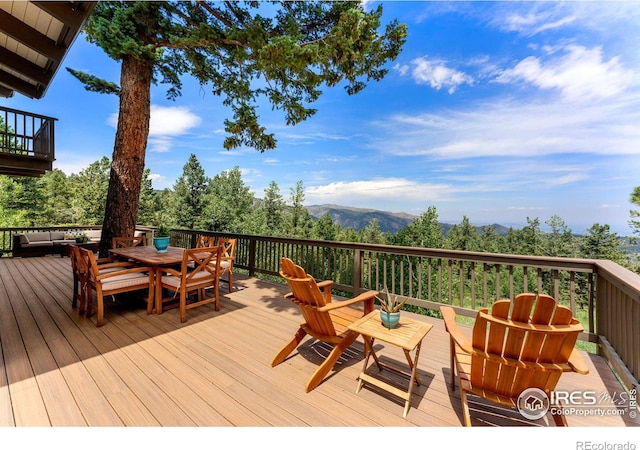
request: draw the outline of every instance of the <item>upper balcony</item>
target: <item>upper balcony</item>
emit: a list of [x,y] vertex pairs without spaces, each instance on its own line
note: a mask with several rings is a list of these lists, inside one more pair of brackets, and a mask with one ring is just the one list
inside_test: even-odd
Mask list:
[[0,174],[20,176],[38,177],[53,169],[53,163],[55,156],[55,118],[49,117],[12,109],[0,107]]

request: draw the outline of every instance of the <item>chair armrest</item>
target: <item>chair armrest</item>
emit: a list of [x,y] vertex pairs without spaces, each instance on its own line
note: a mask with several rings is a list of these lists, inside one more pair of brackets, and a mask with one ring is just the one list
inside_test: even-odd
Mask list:
[[113,277],[125,274],[140,273],[147,272],[151,274],[153,273],[152,267],[138,266],[134,266],[136,267],[124,268],[123,270],[119,270],[102,274],[102,272],[97,278],[97,280],[100,281]]
[[331,280],[323,280],[325,281],[318,282],[316,283],[318,287],[318,288],[323,290],[324,298],[326,304],[330,304],[332,301],[332,296],[331,294],[332,286],[334,282]]
[[470,354],[473,353],[473,349],[471,341],[467,335],[461,330],[455,320],[456,314],[453,308],[446,306],[441,306],[440,308],[445,324],[446,331],[450,334],[450,338],[466,353]]
[[578,350],[574,348],[569,358],[568,363],[571,367],[573,371],[582,374],[589,374],[589,369],[587,365]]
[[336,309],[353,305],[358,303],[365,302],[365,313],[371,312],[373,309],[373,301],[378,292],[376,291],[367,291],[351,299],[328,304],[323,307],[317,309],[322,312],[330,311]]
[[123,261],[111,261],[100,264],[102,263],[98,263],[98,269],[116,268],[120,267],[125,268],[136,267],[135,263],[131,262]]
[[165,274],[173,275],[174,276],[180,277],[182,276],[181,272],[175,269],[168,267],[159,267],[156,273],[160,275],[161,276]]
[[111,257],[104,257],[102,258],[98,258],[96,259],[96,263],[100,265],[102,264],[106,264],[116,262],[118,261],[115,258]]

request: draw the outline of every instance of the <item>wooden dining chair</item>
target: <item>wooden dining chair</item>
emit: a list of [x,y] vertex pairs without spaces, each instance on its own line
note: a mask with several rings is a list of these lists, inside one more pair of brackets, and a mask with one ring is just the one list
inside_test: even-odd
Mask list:
[[226,275],[227,280],[222,280],[227,282],[229,292],[233,292],[233,269],[235,257],[237,239],[233,238],[220,238],[217,243],[223,247],[220,265],[220,276]]
[[86,283],[87,269],[85,263],[80,254],[79,248],[74,245],[69,245],[68,248],[73,278],[73,288],[72,307],[74,309],[80,305],[80,313],[84,315],[86,296]]
[[[141,266],[125,261],[99,265],[93,252],[83,248],[79,248],[81,257],[87,267],[86,288],[86,316],[91,317],[94,306],[97,314],[96,325],[99,327],[103,325],[104,317],[104,297],[121,293],[142,290],[147,290],[147,315],[152,312],[154,297],[154,272],[153,267]],[[95,291],[95,306],[93,295]]]
[[[80,316],[84,314],[88,296],[87,297],[88,261],[88,256],[82,253],[81,249],[86,252],[92,251],[74,244],[68,244],[68,248],[73,276],[73,291],[72,308],[79,307]],[[111,271],[120,270],[123,268],[132,266],[132,263],[118,263],[109,258],[96,258],[95,260],[101,273],[105,273]]]
[[[222,246],[188,249],[184,250],[182,263],[179,269],[168,267],[160,267],[156,272],[156,296],[161,312],[176,306],[174,300],[178,301],[177,305],[180,310],[180,322],[186,322],[186,310],[214,302],[215,310],[219,311],[219,290],[220,266],[222,251]],[[208,297],[206,291],[209,287],[214,289],[213,297]],[[163,297],[163,290],[173,292],[173,296]],[[196,299],[188,297],[195,291]]]

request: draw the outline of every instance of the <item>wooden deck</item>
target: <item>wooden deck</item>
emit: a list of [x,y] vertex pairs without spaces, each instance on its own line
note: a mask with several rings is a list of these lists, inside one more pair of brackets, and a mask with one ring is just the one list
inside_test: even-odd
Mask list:
[[[229,294],[223,283],[220,312],[207,305],[188,311],[188,321],[181,325],[177,310],[147,316],[142,302],[134,298],[107,304],[105,325],[100,328],[71,308],[72,281],[69,258],[49,257],[0,259],[0,426],[85,427],[172,427],[176,426],[251,427],[460,427],[461,421],[459,394],[448,389],[448,337],[440,320],[418,316],[435,325],[423,343],[418,372],[424,384],[415,388],[407,419],[402,418],[403,401],[390,394],[366,388],[356,395],[357,378],[363,363],[363,344],[359,339],[327,380],[309,394],[304,392],[304,384],[328,349],[322,344],[308,340],[298,352],[276,368],[270,367],[271,358],[296,330],[300,317],[290,303],[282,298],[286,286],[236,274],[235,291]],[[588,389],[600,393],[620,394],[623,390],[605,361],[600,356],[584,354],[590,366],[590,375],[565,374],[559,387],[572,390]],[[474,401],[471,405],[474,426],[554,426],[546,417],[532,424],[517,413]],[[568,416],[569,426],[626,427],[640,424],[625,416]],[[406,363],[402,351],[376,343],[380,355],[391,362]],[[394,383],[405,383],[405,379],[385,370]]]

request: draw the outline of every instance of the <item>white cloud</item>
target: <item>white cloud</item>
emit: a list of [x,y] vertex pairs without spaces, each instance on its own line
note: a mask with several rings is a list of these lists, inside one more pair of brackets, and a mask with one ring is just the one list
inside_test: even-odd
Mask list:
[[[587,102],[612,97],[625,91],[630,85],[633,78],[632,71],[625,69],[617,56],[611,58],[607,61],[603,60],[602,48],[598,47],[591,49],[576,45],[569,45],[564,48],[564,54],[554,58],[547,60],[532,56],[526,58],[513,67],[502,72],[494,81],[501,83],[510,83],[520,81],[531,84],[541,89],[552,89],[559,90],[564,99],[573,102]],[[547,49],[552,54],[554,49]]]
[[460,159],[470,157],[510,156],[523,157],[535,155],[567,154],[574,153],[618,155],[637,155],[640,151],[637,144],[640,140],[640,110],[638,106],[640,99],[638,94],[629,94],[612,100],[582,105],[578,108],[565,102],[537,101],[532,99],[520,100],[495,100],[473,105],[465,110],[436,112],[419,115],[396,114],[373,124],[381,133],[381,137],[371,144],[384,153],[399,156],[427,156],[440,159]]
[[406,75],[410,67],[406,64],[403,64],[403,65],[396,63],[393,68],[402,76]]
[[542,32],[564,27],[576,21],[577,17],[572,15],[555,18],[552,11],[547,10],[541,13],[535,12],[531,12],[526,14],[514,13],[507,16],[502,24],[502,28],[508,31],[513,31],[518,32],[532,36]]
[[513,2],[495,2],[495,7],[490,9],[483,9],[489,23],[502,31],[514,32],[526,36],[532,36],[552,30],[580,29],[583,33],[589,30],[594,30],[600,33],[618,34],[622,37],[625,33],[619,26],[631,25],[631,32],[637,28],[637,19],[640,15],[640,11],[636,1],[585,1],[569,2],[547,1],[525,2]]
[[155,105],[151,105],[150,124],[150,136],[176,136],[185,134],[192,128],[198,126],[201,122],[201,118],[194,114],[187,107],[167,107]]
[[165,176],[158,174],[153,173],[155,174],[149,174],[149,179],[151,180],[153,188],[156,189],[161,189],[170,188],[172,187],[172,183]]
[[403,178],[384,178],[378,179],[343,182],[333,182],[325,185],[306,187],[305,192],[306,204],[338,203],[347,205],[357,204],[363,207],[379,208],[381,203],[387,203],[391,202],[399,207],[405,203],[430,202],[447,197],[451,187],[443,184],[422,183]]
[[450,94],[454,93],[457,88],[462,84],[473,84],[473,78],[463,72],[447,67],[445,61],[441,60],[429,60],[423,57],[413,59],[412,64],[415,66],[412,71],[412,76],[415,81],[420,84],[428,84],[436,90],[446,88]]
[[[174,137],[186,134],[201,123],[201,118],[185,107],[168,107],[156,105],[151,105],[150,118],[150,125],[148,141],[148,150],[155,152],[167,152],[171,149]],[[108,121],[111,126],[116,127],[117,123],[118,114],[114,113],[109,117]]]

